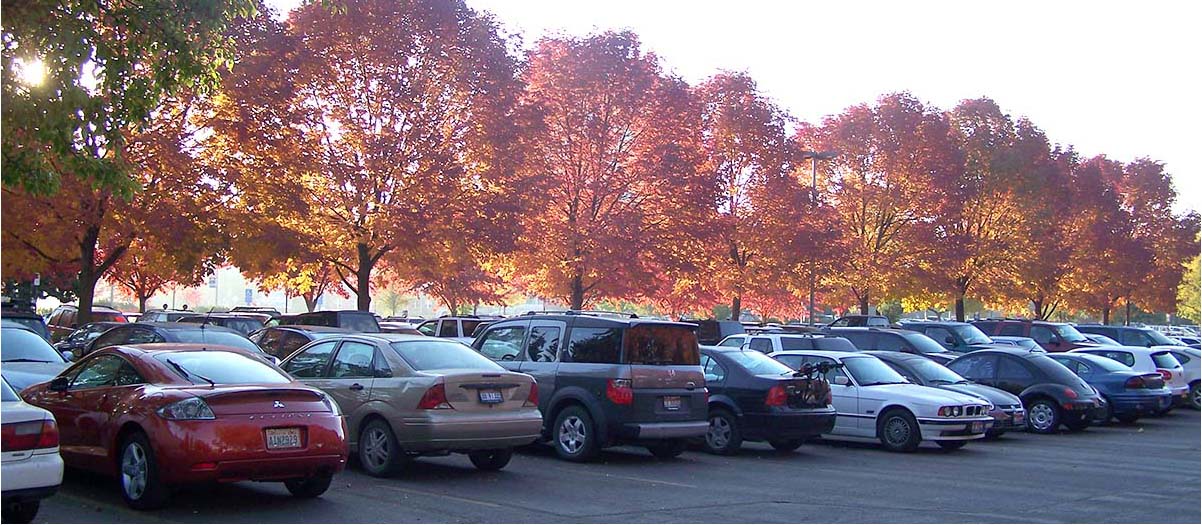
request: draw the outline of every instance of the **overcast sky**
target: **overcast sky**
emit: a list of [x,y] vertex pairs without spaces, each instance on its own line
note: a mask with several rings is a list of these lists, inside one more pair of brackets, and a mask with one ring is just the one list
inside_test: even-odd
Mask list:
[[[1044,130],[1053,142],[1072,145],[1085,157],[1101,153],[1124,162],[1143,156],[1164,162],[1180,193],[1178,209],[1202,209],[1202,161],[1199,156],[1200,124],[1198,68],[1202,37],[1197,27],[1202,4],[1195,2],[972,2],[958,1],[860,2],[844,1],[800,2],[613,0],[600,1],[504,0],[467,0],[470,6],[494,13],[509,33],[520,34],[528,45],[548,33],[583,35],[597,30],[630,29],[640,35],[646,49],[659,55],[667,69],[695,83],[721,70],[746,71],[756,79],[761,89],[795,117],[812,122],[888,92],[907,91],[946,110],[966,98],[989,96],[1014,117],[1027,116]],[[300,0],[267,0],[286,11]]]

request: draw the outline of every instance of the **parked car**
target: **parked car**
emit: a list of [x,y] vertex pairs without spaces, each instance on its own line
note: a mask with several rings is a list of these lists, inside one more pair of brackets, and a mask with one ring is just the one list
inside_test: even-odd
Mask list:
[[324,393],[295,381],[280,369],[242,349],[214,344],[159,343],[130,346],[108,346],[98,349],[50,381],[32,386],[23,393],[29,403],[53,412],[62,430],[62,456],[68,466],[118,477],[123,499],[136,510],[164,506],[173,486],[203,482],[282,481],[294,497],[313,498],[327,491],[333,476],[344,468],[348,454],[345,422],[335,401]]
[[1179,335],[1171,338],[1179,342],[1183,346],[1187,346],[1191,348],[1198,349],[1202,346],[1202,338],[1194,336]]
[[889,326],[889,320],[887,316],[873,315],[846,315],[838,318],[829,324],[828,327],[878,327],[885,328]]
[[1157,413],[1170,407],[1173,400],[1172,393],[1166,386],[1162,376],[1157,373],[1136,372],[1129,367],[1112,359],[1087,353],[1067,352],[1050,355],[1052,359],[1068,368],[1096,389],[1106,402],[1107,411],[1102,420],[1108,423],[1112,418],[1125,423],[1132,423],[1142,416]]
[[[1121,346],[1117,347],[1107,347],[1085,348],[1076,351],[1100,356],[1112,359],[1125,365],[1138,372],[1147,373],[1159,373],[1174,396],[1174,404],[1185,404],[1189,402],[1189,385],[1185,377],[1184,369],[1178,360],[1166,349],[1150,348],[1139,346]],[[1171,406],[1158,412],[1158,414],[1166,413],[1171,410]]]
[[729,320],[701,319],[697,320],[681,319],[681,322],[691,323],[697,325],[696,333],[699,345],[714,345],[718,343],[729,336],[737,334],[745,334],[746,330],[741,322],[737,321]]
[[1192,348],[1182,348],[1178,349],[1169,349],[1170,353],[1175,357],[1182,366],[1184,371],[1185,379],[1188,383],[1189,389],[1189,398],[1190,406],[1196,410],[1202,408],[1202,395],[1199,390],[1200,382],[1200,364],[1202,364],[1202,351]]
[[943,365],[922,356],[898,352],[871,351],[865,353],[877,357],[904,377],[907,381],[919,385],[937,388],[974,396],[989,402],[991,406],[988,415],[994,418],[994,423],[987,433],[988,437],[998,437],[1009,431],[1025,431],[1027,427],[1026,413],[1021,400],[1013,394],[993,387],[974,383],[962,377]]
[[922,333],[951,352],[961,354],[983,349],[994,348],[996,343],[981,330],[969,323],[952,321],[936,321],[904,320],[900,326],[904,329],[915,331]]
[[726,455],[737,453],[743,441],[766,441],[775,449],[781,451],[795,450],[807,439],[831,432],[835,424],[836,412],[832,403],[830,386],[821,376],[800,373],[758,351],[747,351],[725,347],[701,346],[701,362],[709,395],[709,428],[704,440],[704,447],[708,452]]
[[997,335],[989,337],[995,345],[1014,346],[1025,350],[1039,352],[1047,352],[1035,340],[1028,337],[1012,336],[1000,336]]
[[379,323],[381,332],[384,333],[393,333],[413,335],[425,335],[416,329],[416,325],[408,323],[383,321]]
[[317,311],[283,316],[279,317],[279,325],[300,325],[323,326],[345,328],[354,332],[371,333],[380,333],[380,327],[374,315],[369,312],[353,310],[338,310],[336,311]]
[[230,313],[248,313],[268,315],[273,318],[278,317],[283,314],[273,307],[247,306],[236,306],[230,309]]
[[16,325],[27,328],[48,342],[52,341],[52,336],[43,318],[35,313],[18,310],[3,309],[0,313],[0,322],[5,325]]
[[[78,320],[78,307],[74,305],[60,305],[50,314],[46,323],[52,335],[52,341],[57,342],[73,333],[79,327]],[[91,321],[99,321],[121,323],[128,322],[122,312],[105,306],[93,305],[91,312]]]
[[460,343],[419,336],[392,334],[341,334],[309,343],[280,365],[298,380],[332,394],[347,415],[351,450],[357,453],[361,465],[371,476],[392,476],[417,455],[467,454],[477,469],[499,470],[509,463],[514,447],[532,443],[538,438],[543,421],[537,407],[539,391],[532,376],[506,370]]
[[70,358],[64,353],[64,358],[68,360],[74,360],[74,357],[81,356],[88,345],[95,339],[108,330],[124,323],[110,322],[93,322],[84,325],[77,329],[68,336],[53,345],[60,353],[71,352]]
[[988,336],[1010,336],[1029,337],[1033,339],[1047,352],[1061,352],[1083,347],[1095,346],[1070,324],[1035,320],[1011,319],[985,319],[971,322]]
[[139,322],[176,322],[181,318],[196,315],[198,312],[183,310],[170,310],[156,309],[144,312],[138,319]]
[[834,429],[824,436],[846,436],[878,439],[887,450],[905,452],[916,450],[923,441],[931,441],[948,450],[962,448],[968,441],[983,438],[993,423],[988,402],[975,396],[912,384],[878,358],[862,353],[819,351],[790,351],[774,353],[770,356],[796,370],[821,366],[833,367],[826,375],[831,386],[833,403],[838,414]]
[[2,435],[2,454],[0,458],[0,480],[4,522],[29,523],[36,517],[42,500],[56,493],[62,481],[64,467],[59,451],[59,431],[55,418],[49,411],[24,403],[5,379],[0,384],[0,410],[3,414]]
[[1086,334],[1097,334],[1105,336],[1124,346],[1140,346],[1144,347],[1163,346],[1177,346],[1174,341],[1160,332],[1150,328],[1134,326],[1123,326],[1092,324],[1083,324],[1075,326],[1077,330]]
[[249,334],[264,327],[263,321],[259,319],[241,314],[215,314],[209,313],[183,317],[179,318],[176,322],[219,326],[226,327],[245,335]]
[[286,358],[300,348],[313,341],[346,334],[355,333],[347,329],[323,326],[295,325],[281,325],[264,328],[251,333],[248,338],[269,354],[281,360]]
[[689,439],[704,437],[709,427],[705,385],[698,347],[692,324],[614,316],[587,312],[570,311],[562,313],[531,313],[493,322],[474,342],[472,347],[508,370],[530,374],[539,382],[539,406],[544,422],[542,437],[550,440],[558,456],[569,461],[586,461],[596,456],[602,448],[623,444],[643,445],[658,458],[674,458],[683,452]]
[[64,357],[39,335],[25,326],[6,325],[0,328],[0,372],[13,388],[19,391],[30,385],[50,379],[66,368],[68,364]]
[[174,343],[196,343],[221,345],[238,348],[263,359],[275,363],[276,359],[239,332],[219,326],[169,322],[139,322],[124,324],[111,329],[95,339],[85,350],[85,355],[110,346],[169,342]]
[[752,336],[744,335],[732,335],[721,341],[718,346],[727,347],[744,348],[768,354],[781,351],[798,350],[858,351],[846,338],[820,333],[809,333],[805,334],[789,333],[764,333]]
[[943,364],[947,363],[957,355],[949,351],[932,339],[921,333],[911,330],[865,327],[856,327],[852,328],[832,328],[825,331],[829,335],[842,337],[848,339],[855,348],[861,351],[875,350],[880,351],[895,351],[920,355]]
[[1104,335],[1085,332],[1082,333],[1088,341],[1100,346],[1121,346],[1121,343]]
[[491,321],[472,316],[446,316],[430,320],[420,323],[416,328],[421,334],[433,337],[448,338],[469,345],[473,342],[473,333],[482,325],[487,325]]
[[140,312],[122,312],[122,314],[125,318],[127,322],[136,322],[144,315]]
[[998,388],[1018,396],[1022,401],[1026,411],[1029,430],[1039,433],[1054,433],[1062,424],[1074,431],[1085,430],[1093,420],[1104,417],[1107,409],[1101,396],[1088,384],[1063,365],[1053,360],[1046,353],[1012,349],[980,350],[962,355],[946,366],[961,376],[974,382]]

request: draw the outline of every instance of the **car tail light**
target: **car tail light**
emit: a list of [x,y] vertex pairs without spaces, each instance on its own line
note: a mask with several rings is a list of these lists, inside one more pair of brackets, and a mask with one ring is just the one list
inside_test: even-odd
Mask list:
[[618,405],[633,405],[633,392],[631,380],[627,379],[611,379],[607,381],[606,396],[610,401]]
[[1171,381],[1172,377],[1172,372],[1168,370],[1164,369],[1158,369],[1157,372],[1162,376],[1163,380],[1167,383]]
[[2,451],[8,452],[59,447],[59,433],[55,420],[45,419],[44,420],[5,424],[2,425]]
[[199,397],[192,397],[168,404],[160,408],[156,411],[160,416],[170,420],[214,420],[215,416],[211,409],[203,399]]
[[1075,391],[1070,388],[1066,387],[1064,391],[1065,396],[1069,398],[1070,399],[1077,399],[1078,395]]
[[784,406],[787,402],[787,394],[784,387],[778,384],[770,388],[765,399],[764,404],[767,406]]
[[537,407],[539,400],[539,395],[537,383],[531,383],[530,390],[526,400],[523,405],[525,407]]
[[420,401],[417,408],[423,410],[444,409],[448,409],[452,408],[446,398],[445,387],[443,383],[437,383],[426,391]]
[[1125,387],[1131,389],[1141,389],[1146,388],[1146,384],[1141,376],[1136,376],[1128,379],[1125,383]]

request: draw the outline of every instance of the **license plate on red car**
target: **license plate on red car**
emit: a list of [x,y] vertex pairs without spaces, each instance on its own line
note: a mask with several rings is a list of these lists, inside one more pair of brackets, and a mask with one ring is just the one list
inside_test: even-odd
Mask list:
[[479,399],[481,403],[490,404],[498,404],[503,402],[502,393],[498,390],[479,390],[478,393]]
[[984,428],[985,424],[984,422],[973,422],[971,428],[971,433],[979,433],[984,432]]
[[663,405],[666,410],[679,410],[681,406],[681,398],[678,396],[664,396],[663,399]]
[[299,428],[284,428],[282,429],[265,429],[267,444],[267,449],[271,450],[280,449],[301,448],[301,433]]

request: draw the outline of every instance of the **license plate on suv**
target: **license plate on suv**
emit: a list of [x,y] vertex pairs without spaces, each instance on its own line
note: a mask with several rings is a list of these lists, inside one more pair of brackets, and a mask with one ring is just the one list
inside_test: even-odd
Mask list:
[[280,429],[266,429],[265,432],[268,450],[297,448],[301,448],[301,433],[299,428],[284,428]]
[[503,402],[502,393],[498,390],[479,390],[478,393],[479,399],[481,403],[490,404],[498,404]]
[[663,399],[663,403],[664,409],[669,410],[679,410],[681,407],[681,398],[678,396],[664,396]]

